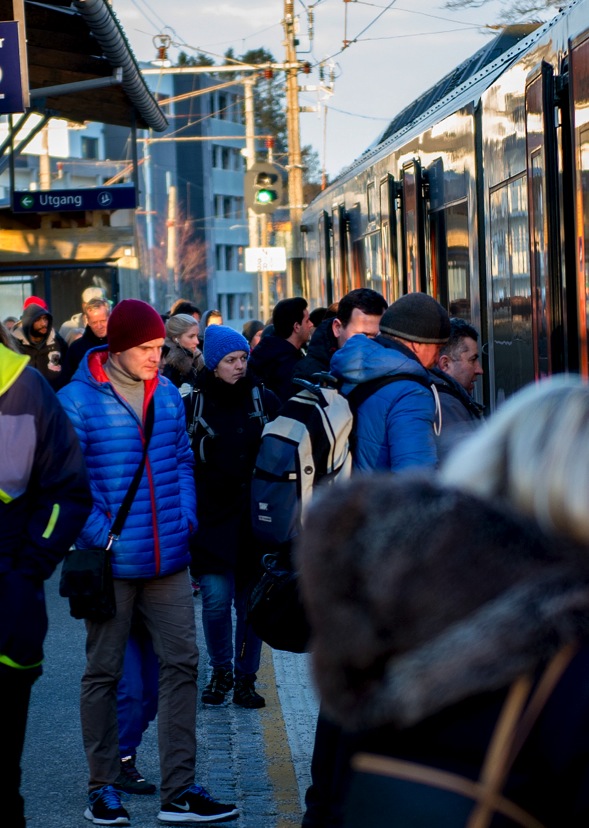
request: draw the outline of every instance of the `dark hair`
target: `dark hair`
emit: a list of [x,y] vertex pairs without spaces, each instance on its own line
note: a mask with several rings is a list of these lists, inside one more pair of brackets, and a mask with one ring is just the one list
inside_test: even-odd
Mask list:
[[201,314],[200,308],[193,303],[187,300],[179,299],[175,301],[171,307],[169,315],[174,316],[180,314],[185,314],[192,315],[195,313]]
[[344,295],[339,301],[336,316],[345,328],[350,320],[354,309],[358,309],[366,315],[382,316],[388,305],[383,296],[375,290],[367,288],[359,288],[351,291]]
[[292,335],[295,323],[302,323],[308,303],[303,297],[294,297],[279,301],[274,308],[272,316],[272,323],[274,326],[274,334],[280,338],[287,339]]
[[265,326],[263,322],[259,320],[250,320],[244,324],[242,332],[243,336],[247,339],[250,344],[252,340],[258,332],[262,331]]
[[319,324],[325,319],[325,315],[327,311],[327,307],[319,307],[310,312],[309,317],[314,327],[318,327]]
[[450,326],[451,330],[449,340],[440,348],[440,355],[457,356],[464,338],[469,338],[477,342],[479,337],[477,330],[465,319],[453,316],[450,320]]

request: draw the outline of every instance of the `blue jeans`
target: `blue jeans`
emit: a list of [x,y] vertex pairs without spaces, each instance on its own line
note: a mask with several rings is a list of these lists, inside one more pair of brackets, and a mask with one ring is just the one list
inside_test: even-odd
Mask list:
[[158,694],[159,663],[150,637],[144,625],[139,621],[134,621],[126,648],[122,676],[117,689],[117,712],[119,735],[119,749],[121,758],[135,754],[149,723],[155,718],[157,712]]
[[[202,620],[208,655],[212,667],[230,670],[234,667],[236,679],[242,676],[255,676],[260,664],[262,642],[246,621],[246,612],[249,590],[245,588],[237,590],[233,573],[229,572],[222,574],[212,573],[201,575],[199,579],[202,598]],[[233,644],[232,604],[235,608],[236,617],[235,634],[235,648]]]

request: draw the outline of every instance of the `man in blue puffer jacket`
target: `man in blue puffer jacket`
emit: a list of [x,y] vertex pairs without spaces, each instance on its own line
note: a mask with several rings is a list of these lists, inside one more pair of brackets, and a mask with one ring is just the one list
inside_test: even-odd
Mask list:
[[[440,348],[450,337],[450,320],[446,311],[433,297],[420,293],[412,293],[399,298],[383,314],[379,323],[380,334],[373,340],[362,334],[353,336],[331,357],[330,370],[342,383],[342,393],[349,398],[352,408],[356,409],[353,448],[353,467],[362,473],[376,470],[397,472],[414,467],[433,468],[438,464],[434,428],[436,413],[436,399],[431,387],[435,380],[428,371],[437,361]],[[344,800],[345,787],[336,791],[337,769],[347,765],[350,743],[343,731],[320,711],[316,730],[311,769],[311,784],[305,796],[306,809],[302,823],[303,828],[341,825],[341,814],[331,809],[339,809]]]
[[[397,472],[410,467],[436,467],[437,459],[434,426],[436,418],[436,399],[430,387],[433,381],[428,371],[437,361],[440,347],[449,339],[450,323],[448,313],[435,299],[424,293],[412,293],[399,298],[384,313],[379,323],[380,335],[373,340],[363,336],[353,336],[331,358],[331,372],[343,382],[342,393],[348,397],[358,385],[369,382],[374,383],[375,390],[358,406],[355,430],[354,467],[359,471],[386,470]],[[386,378],[400,376],[404,378],[384,384]]]
[[134,612],[144,621],[160,664],[158,729],[161,773],[161,809],[157,818],[167,822],[205,822],[238,816],[236,806],[219,803],[194,781],[196,745],[195,728],[198,656],[193,601],[188,571],[190,534],[196,529],[193,457],[186,433],[184,404],[176,387],[158,373],[165,331],[161,316],[146,302],[131,299],[120,302],[111,313],[107,331],[108,346],[88,351],[70,383],[58,395],[77,432],[87,466],[94,501],[92,511],[75,544],[80,548],[105,547],[109,539],[109,532],[142,458],[145,439],[144,426],[149,407],[153,406],[153,426],[144,472],[121,534],[112,544],[112,560],[117,611],[115,618],[101,623],[87,621],[86,669],[82,679],[81,706],[82,734],[90,771],[88,807],[84,817],[99,825],[127,825],[130,821],[115,784],[120,771],[117,717],[117,685],[122,673],[125,649]]

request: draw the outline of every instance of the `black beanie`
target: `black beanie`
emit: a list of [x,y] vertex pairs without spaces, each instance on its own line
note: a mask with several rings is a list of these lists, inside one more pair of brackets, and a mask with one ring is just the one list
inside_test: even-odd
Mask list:
[[380,332],[409,341],[427,344],[443,344],[449,340],[451,328],[448,313],[433,297],[423,293],[411,293],[403,296],[390,305],[381,318],[379,327]]

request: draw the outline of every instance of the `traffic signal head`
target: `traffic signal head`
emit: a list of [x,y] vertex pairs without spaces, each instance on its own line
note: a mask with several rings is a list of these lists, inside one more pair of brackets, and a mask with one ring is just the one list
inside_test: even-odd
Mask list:
[[246,206],[258,214],[266,214],[271,213],[282,203],[283,187],[281,173],[278,166],[268,162],[260,162],[254,164],[245,174],[245,196]]

